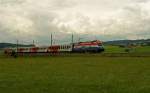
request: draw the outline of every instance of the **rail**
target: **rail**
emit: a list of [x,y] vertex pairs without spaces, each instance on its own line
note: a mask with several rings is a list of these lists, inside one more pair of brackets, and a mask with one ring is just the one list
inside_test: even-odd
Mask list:
[[[79,56],[84,57],[150,57],[150,53],[52,53],[54,54],[50,53],[52,54],[48,53],[44,53],[42,54],[29,54],[19,55],[19,57],[34,57],[43,56],[58,57],[81,57]],[[0,54],[0,58],[5,57],[9,57],[11,56],[7,56],[2,54],[1,56]]]

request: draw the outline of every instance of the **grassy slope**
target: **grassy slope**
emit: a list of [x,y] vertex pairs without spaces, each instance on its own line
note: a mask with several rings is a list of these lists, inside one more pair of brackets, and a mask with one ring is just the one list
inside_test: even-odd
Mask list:
[[[108,53],[114,53],[125,52],[125,48],[122,48],[118,46],[105,46],[105,52]],[[142,47],[138,46],[136,47],[134,47],[132,51],[132,52],[137,53],[150,53],[150,46],[143,46],[145,47],[140,46]]]
[[150,58],[132,58],[128,57],[112,58],[92,57],[87,58],[77,57],[42,57],[30,58],[26,57],[28,58],[19,58],[15,59],[11,58],[1,58],[0,61],[0,92],[3,93],[149,93],[150,91],[150,69],[149,71],[150,63]]
[[122,48],[121,48],[117,46],[105,46],[105,52],[108,53],[106,52],[111,53],[125,52],[123,51],[126,49]]
[[145,52],[150,53],[150,46],[147,46],[143,47],[139,47],[135,48],[136,52],[140,52],[138,53],[142,52]]

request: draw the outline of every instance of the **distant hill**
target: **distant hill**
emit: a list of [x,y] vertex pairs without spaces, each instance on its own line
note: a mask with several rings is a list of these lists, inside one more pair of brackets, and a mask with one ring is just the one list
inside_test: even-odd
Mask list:
[[126,45],[130,44],[139,45],[150,45],[150,39],[142,39],[140,40],[120,40],[112,41],[108,41],[104,42],[104,45]]
[[[17,44],[7,43],[0,43],[0,49],[10,47],[16,47],[17,45]],[[30,47],[35,45],[29,45],[19,44],[18,43],[18,47]]]

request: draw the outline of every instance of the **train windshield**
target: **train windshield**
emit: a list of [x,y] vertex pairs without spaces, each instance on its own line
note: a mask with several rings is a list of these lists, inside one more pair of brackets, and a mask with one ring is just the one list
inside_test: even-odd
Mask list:
[[98,43],[98,46],[102,46],[102,43]]

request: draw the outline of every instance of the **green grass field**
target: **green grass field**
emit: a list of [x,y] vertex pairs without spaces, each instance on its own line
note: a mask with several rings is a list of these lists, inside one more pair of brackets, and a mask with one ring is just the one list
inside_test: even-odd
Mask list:
[[[104,46],[105,48],[105,52],[108,53],[120,53],[125,52],[125,49],[127,48],[123,48],[118,46],[112,46],[108,45],[110,46]],[[136,53],[150,53],[150,46],[136,46],[138,47],[133,47],[131,51],[131,52]]]
[[148,57],[105,57],[93,56],[89,57],[83,56],[79,57],[78,56],[74,57],[20,57],[16,59],[15,58],[11,58],[1,57],[0,60],[0,93],[150,93],[150,58]]

